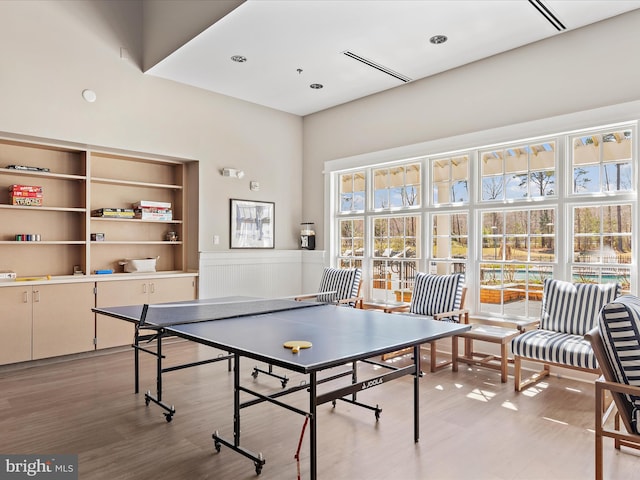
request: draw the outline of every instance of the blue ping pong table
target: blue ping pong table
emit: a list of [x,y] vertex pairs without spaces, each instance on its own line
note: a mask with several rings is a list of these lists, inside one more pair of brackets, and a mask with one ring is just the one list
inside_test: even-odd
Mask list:
[[[95,308],[95,312],[128,321],[137,320],[141,327],[159,329],[164,333],[229,352],[234,361],[233,440],[229,440],[216,431],[212,434],[215,449],[220,452],[222,444],[254,461],[256,473],[260,474],[265,462],[262,452],[257,454],[241,446],[241,409],[267,402],[279,406],[306,417],[309,423],[310,478],[317,479],[317,407],[323,404],[340,400],[374,410],[377,420],[382,409],[357,402],[356,393],[407,375],[414,375],[414,441],[419,442],[419,408],[420,344],[458,334],[471,328],[467,325],[437,321],[405,315],[390,315],[379,311],[348,308],[332,305],[303,302],[283,299],[242,302],[212,299],[174,304]],[[262,362],[308,376],[307,382],[267,395],[242,385],[240,364],[243,357]],[[341,378],[343,374],[322,376],[318,373],[347,364],[352,364],[351,382],[326,392],[318,393],[318,385]],[[407,366],[399,367],[377,362],[372,358],[406,348],[413,348],[413,363]],[[361,381],[357,375],[357,362],[368,362],[384,367],[385,372]],[[308,410],[302,410],[278,399],[283,396],[304,390],[308,392]],[[295,353],[283,347],[284,343],[293,340],[304,340],[312,343],[312,347]],[[252,400],[241,401],[241,393],[252,395]]]

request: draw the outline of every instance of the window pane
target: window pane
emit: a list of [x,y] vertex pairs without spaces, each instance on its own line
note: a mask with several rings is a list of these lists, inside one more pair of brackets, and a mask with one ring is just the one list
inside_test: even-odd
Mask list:
[[555,142],[546,142],[544,143],[531,145],[529,148],[530,153],[529,160],[530,170],[555,169]]
[[597,233],[601,231],[600,220],[600,208],[595,208],[586,207],[582,208],[574,208],[574,231],[576,234],[593,233]]
[[536,198],[555,195],[555,173],[552,171],[535,171],[530,173],[529,180],[529,190],[531,198]]
[[503,176],[492,176],[490,177],[483,177],[482,182],[482,200],[502,200],[504,197],[504,193]]
[[631,176],[631,167],[630,163],[612,163],[603,165],[603,175],[604,179],[603,186],[604,191],[627,191],[632,189]]
[[573,189],[574,193],[582,193],[580,194],[599,192],[600,172],[600,168],[597,166],[586,166],[582,167],[574,168],[573,173]]
[[452,214],[436,214],[432,215],[432,258],[441,259],[466,259],[468,254],[467,221],[468,213],[454,213]]
[[525,174],[506,176],[506,199],[520,199],[528,197],[528,176],[525,172]]
[[451,194],[451,202],[461,202],[468,203],[469,201],[468,180],[458,181],[454,182],[452,187]]

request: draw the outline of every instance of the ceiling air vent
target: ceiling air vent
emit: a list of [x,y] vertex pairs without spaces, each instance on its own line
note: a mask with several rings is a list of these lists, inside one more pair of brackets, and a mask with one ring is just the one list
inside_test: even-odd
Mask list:
[[405,83],[412,81],[412,79],[375,62],[360,56],[350,51],[344,51],[343,54],[366,65],[384,73],[393,77]]
[[542,0],[529,0],[529,3],[538,10],[539,13],[555,28],[559,31],[563,31],[567,29],[563,24],[544,4]]

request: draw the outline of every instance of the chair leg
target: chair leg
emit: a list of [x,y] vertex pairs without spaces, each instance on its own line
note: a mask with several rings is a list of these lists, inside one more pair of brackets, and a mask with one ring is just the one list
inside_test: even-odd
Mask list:
[[458,357],[459,339],[457,336],[453,336],[452,339],[452,371],[457,373],[458,369]]
[[540,381],[543,377],[549,376],[550,372],[550,366],[547,364],[543,364],[543,369],[540,371],[533,374],[528,378],[522,382],[521,371],[521,364],[522,358],[518,356],[514,356],[514,371],[515,391],[520,392],[526,388]]

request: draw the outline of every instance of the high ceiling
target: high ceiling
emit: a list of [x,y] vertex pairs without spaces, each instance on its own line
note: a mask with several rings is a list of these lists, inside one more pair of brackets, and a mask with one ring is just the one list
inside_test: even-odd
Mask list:
[[[146,73],[302,116],[389,89],[603,20],[639,8],[640,0],[289,0],[248,0],[203,32],[149,69]],[[430,43],[430,37],[445,35],[448,41],[440,44]],[[232,61],[233,56],[245,57],[245,62]]]

